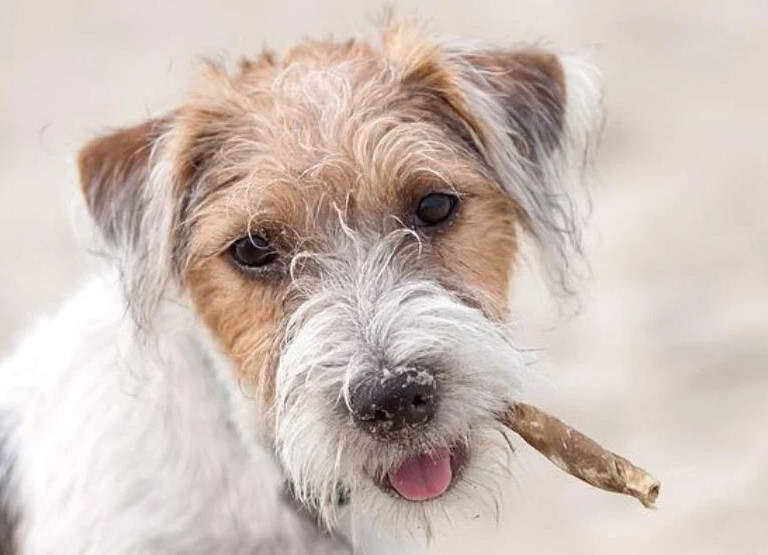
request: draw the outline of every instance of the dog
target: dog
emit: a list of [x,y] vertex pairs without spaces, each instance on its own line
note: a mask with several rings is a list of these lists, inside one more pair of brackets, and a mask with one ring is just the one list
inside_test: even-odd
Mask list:
[[545,274],[557,292],[568,289],[570,261],[580,254],[579,228],[573,194],[599,126],[600,94],[594,70],[581,60],[532,46],[504,48],[430,38],[417,24],[390,24],[375,42],[304,41],[280,58],[268,51],[233,68],[208,62],[202,82],[179,107],[143,123],[93,139],[78,158],[83,197],[99,235],[105,268],[53,316],[39,324],[0,368],[2,511],[0,526],[3,554],[367,554],[418,553],[446,521],[494,510],[509,473],[510,442],[497,417],[511,400],[524,398],[531,371],[509,325],[508,291],[526,244],[536,247]]

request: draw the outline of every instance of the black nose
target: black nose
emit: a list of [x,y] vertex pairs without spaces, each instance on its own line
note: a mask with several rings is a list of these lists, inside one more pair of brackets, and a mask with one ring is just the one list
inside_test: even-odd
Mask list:
[[392,371],[382,370],[374,376],[369,376],[352,386],[350,393],[350,410],[356,422],[359,426],[375,436],[386,436],[417,428],[426,424],[434,417],[437,406],[437,381],[431,371],[421,368],[406,368]]

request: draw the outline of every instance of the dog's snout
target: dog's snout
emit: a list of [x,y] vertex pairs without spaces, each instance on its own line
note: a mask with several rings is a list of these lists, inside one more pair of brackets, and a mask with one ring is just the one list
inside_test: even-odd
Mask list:
[[437,381],[433,372],[423,368],[408,368],[395,371],[383,370],[377,375],[369,376],[353,388],[350,397],[350,411],[357,424],[373,435],[386,436],[425,425],[434,417],[437,407]]

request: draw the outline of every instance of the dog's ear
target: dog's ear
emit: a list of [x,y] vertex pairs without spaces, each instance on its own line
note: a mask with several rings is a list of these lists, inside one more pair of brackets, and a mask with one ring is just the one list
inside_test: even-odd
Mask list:
[[573,198],[586,174],[585,170],[602,125],[601,94],[596,72],[590,65],[575,57],[560,57],[539,49],[530,48],[521,50],[453,51],[450,56],[457,92],[450,101],[470,129],[474,145],[494,177],[517,205],[521,223],[538,246],[549,280],[557,294],[571,294],[570,277],[578,266],[573,263],[581,252],[581,215]]
[[149,194],[147,190],[154,147],[165,126],[163,119],[152,119],[138,125],[120,129],[90,141],[79,153],[78,162],[82,190],[89,210],[103,237],[109,245],[132,248],[139,239]]
[[[469,117],[489,117],[493,120],[503,116],[503,121],[495,121],[496,125],[504,128],[519,154],[535,164],[541,161],[558,148],[563,137],[566,99],[566,85],[563,67],[555,55],[539,49],[528,49],[513,51],[501,50],[469,53],[462,56],[463,67],[462,76],[464,81],[463,90],[469,104],[475,104],[475,108],[479,113]],[[488,137],[480,135],[479,140],[487,141]],[[477,122],[471,122],[477,127],[482,127]],[[483,106],[483,95],[486,100]]]
[[78,160],[82,190],[89,210],[103,238],[108,254],[118,268],[127,301],[136,323],[142,327],[147,324],[173,277],[171,261],[171,248],[174,211],[174,191],[172,179],[157,170],[164,165],[160,162],[162,148],[159,143],[171,123],[168,117],[147,121],[133,127],[120,129],[92,140],[81,150]]

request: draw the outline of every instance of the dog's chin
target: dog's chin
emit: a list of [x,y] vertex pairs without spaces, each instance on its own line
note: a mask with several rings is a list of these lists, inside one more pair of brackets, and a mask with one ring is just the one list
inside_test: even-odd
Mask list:
[[458,443],[448,447],[443,447],[424,452],[415,452],[404,457],[396,464],[381,476],[372,478],[377,487],[386,494],[400,500],[413,503],[426,503],[440,498],[461,480],[463,472],[469,461],[470,453],[466,444]]

